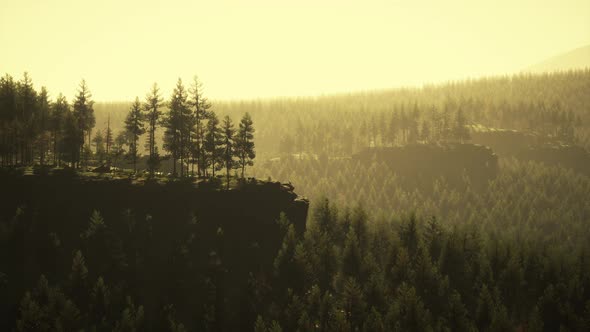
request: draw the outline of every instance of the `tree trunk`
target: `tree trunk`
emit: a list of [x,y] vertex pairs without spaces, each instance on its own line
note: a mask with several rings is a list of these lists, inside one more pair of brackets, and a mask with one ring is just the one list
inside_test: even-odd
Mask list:
[[176,176],[176,166],[177,160],[175,156],[173,158],[173,176]]
[[181,179],[184,175],[184,139],[183,134],[181,129],[180,138],[180,168],[180,173]]
[[211,161],[212,167],[212,177],[215,178],[215,157],[213,154],[212,163]]
[[53,144],[53,159],[54,165],[58,166],[57,159],[57,132],[54,132],[53,139],[54,137]]
[[134,139],[133,148],[133,157],[134,173],[136,173],[137,172],[136,167],[137,149],[137,141],[138,140]]

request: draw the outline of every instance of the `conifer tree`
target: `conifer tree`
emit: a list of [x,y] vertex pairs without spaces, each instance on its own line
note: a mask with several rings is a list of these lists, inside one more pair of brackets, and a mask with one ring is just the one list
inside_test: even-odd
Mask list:
[[86,133],[88,140],[88,147],[91,143],[91,132],[95,125],[94,107],[93,109],[94,102],[91,99],[92,95],[87,86],[85,80],[82,80],[79,86],[79,89],[73,103],[73,107],[74,115],[78,122],[77,124],[78,128],[83,134],[82,142],[79,148],[81,157],[83,155],[84,137],[84,133]]
[[138,97],[136,97],[135,101],[131,107],[131,109],[126,118],[125,123],[125,127],[127,135],[129,138],[129,142],[130,144],[128,153],[133,163],[134,172],[138,171],[136,165],[139,151],[137,146],[139,138],[145,132],[144,123],[144,116],[141,110],[141,104]]
[[177,161],[180,160],[180,176],[184,176],[185,165],[184,164],[188,151],[188,139],[190,134],[191,122],[191,117],[190,110],[187,103],[187,94],[181,79],[179,78],[169,103],[169,112],[165,118],[163,124],[165,128],[164,147],[171,154],[173,161],[173,173],[177,175],[176,167]]
[[193,163],[196,162],[197,168],[197,175],[202,176],[204,172],[203,161],[203,146],[205,131],[205,121],[211,116],[210,109],[211,105],[205,96],[204,98],[202,83],[201,83],[196,75],[193,79],[193,84],[190,90],[190,98],[189,105],[194,108],[193,115],[193,124],[192,133],[193,141],[191,154],[193,157]]
[[93,327],[103,330],[107,330],[109,326],[108,321],[110,311],[111,299],[111,294],[109,288],[104,281],[103,277],[99,277],[97,281],[94,285],[91,291],[90,296],[90,303],[89,310],[91,320],[97,324]]
[[362,261],[361,252],[357,235],[352,226],[346,237],[344,249],[342,255],[342,261],[341,265],[342,269],[342,274],[347,277],[359,277],[361,270],[361,265]]
[[431,130],[430,123],[426,120],[425,119],[422,123],[422,126],[420,134],[420,138],[422,142],[426,143],[430,142],[431,134]]
[[93,139],[93,141],[95,148],[95,155],[99,164],[101,164],[104,159],[105,153],[104,144],[105,146],[105,139],[103,135],[101,130],[97,130]]
[[224,153],[223,148],[224,139],[222,130],[219,126],[219,121],[215,113],[212,113],[207,124],[204,143],[204,148],[207,154],[207,159],[211,167],[212,171],[212,176],[215,177],[215,171],[221,168],[220,166],[223,161],[223,157]]
[[88,270],[86,266],[85,258],[80,250],[77,250],[74,254],[71,270],[69,276],[69,287],[70,293],[78,306],[83,306],[87,303],[88,295]]
[[252,120],[248,112],[243,117],[240,122],[238,131],[235,142],[236,146],[236,152],[238,159],[238,164],[241,169],[241,174],[242,178],[244,177],[245,167],[253,165],[253,160],[256,156],[254,146],[254,131]]
[[41,165],[45,165],[46,154],[49,149],[50,137],[49,127],[50,111],[50,105],[48,92],[46,88],[42,87],[37,99],[37,114],[34,122],[35,144],[39,153],[39,161]]
[[17,126],[18,122],[17,115],[17,85],[13,78],[7,74],[0,78],[0,146],[0,151],[2,159],[2,165],[5,166],[13,165],[17,163],[17,154],[18,150],[17,137]]
[[52,134],[52,140],[53,161],[54,165],[59,166],[61,161],[61,156],[58,150],[58,144],[61,142],[64,128],[66,115],[70,112],[70,107],[65,97],[60,93],[54,102],[51,106],[50,123],[50,127]]
[[121,157],[124,156],[125,152],[125,146],[128,145],[128,138],[125,131],[120,131],[117,135],[114,140],[113,145],[111,151],[111,156],[113,164],[117,165],[118,162]]
[[81,154],[81,148],[84,142],[84,136],[83,132],[79,127],[79,121],[72,112],[66,111],[64,118],[63,138],[59,153],[65,157],[66,161],[70,162],[72,168],[75,168],[78,163],[79,165]]
[[110,155],[111,157],[111,148],[114,142],[114,139],[112,130],[110,126],[110,113],[107,120],[107,127],[105,133],[105,148],[106,146],[105,152],[107,160],[107,163],[110,167],[111,160]]
[[18,122],[17,129],[17,136],[21,161],[22,164],[32,163],[33,159],[32,151],[33,147],[32,143],[35,136],[34,117],[37,112],[37,94],[34,89],[32,81],[29,75],[25,72],[22,80],[18,82],[17,89],[17,103],[18,109],[17,118]]
[[468,128],[467,127],[467,121],[464,112],[462,108],[459,108],[456,115],[456,121],[453,130],[454,137],[460,141],[461,142],[463,142],[470,139],[470,133]]
[[149,152],[148,167],[151,177],[159,167],[160,158],[157,150],[156,141],[156,132],[162,113],[160,109],[163,105],[163,100],[160,95],[159,89],[157,83],[154,83],[150,92],[146,96],[144,106],[146,114],[148,139],[147,138],[146,146]]
[[230,177],[230,170],[235,166],[234,153],[235,148],[234,143],[234,137],[236,131],[230,117],[226,116],[223,121],[222,128],[222,137],[223,161],[226,171],[227,188],[229,191]]

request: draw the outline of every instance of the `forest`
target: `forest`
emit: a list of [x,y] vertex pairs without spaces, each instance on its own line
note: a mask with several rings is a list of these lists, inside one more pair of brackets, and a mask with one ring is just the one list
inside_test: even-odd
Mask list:
[[[21,81],[15,81],[8,73],[0,79],[1,129],[2,142],[0,155],[2,166],[59,166],[63,163],[68,163],[70,168],[87,170],[89,166],[106,166],[105,171],[110,171],[111,164],[123,157],[132,165],[133,171],[137,173],[137,162],[143,149],[140,148],[140,137],[147,133],[145,144],[147,171],[152,178],[163,160],[171,160],[173,177],[193,175],[200,177],[215,176],[215,172],[225,168],[229,185],[230,170],[239,168],[243,178],[246,166],[251,166],[255,157],[253,138],[254,129],[249,113],[243,115],[237,132],[230,116],[226,116],[221,124],[215,112],[209,110],[211,105],[202,93],[202,85],[195,76],[192,88],[188,92],[179,78],[168,103],[168,110],[164,116],[162,109],[164,104],[158,87],[155,83],[142,104],[137,96],[121,124],[123,128],[115,134],[110,125],[110,117],[107,116],[106,128],[100,128],[92,135],[96,120],[92,95],[83,79],[71,105],[61,93],[51,102],[44,86],[39,93],[34,89],[31,78],[26,72]],[[157,129],[164,130],[158,145],[156,134]],[[159,146],[169,154],[160,158]]]
[[[517,74],[409,88],[309,97],[222,101],[208,99],[197,77],[187,89],[180,79],[166,100],[155,83],[145,98],[129,102],[94,102],[87,84],[82,80],[70,102],[62,93],[53,98],[45,87],[37,91],[27,73],[19,80],[7,74],[0,79],[0,154],[3,191],[14,196],[0,210],[0,243],[4,264],[0,268],[1,330],[26,331],[342,331],[590,331],[590,156],[590,69],[543,74]],[[62,208],[66,196],[77,209]],[[242,210],[246,199],[251,210]]]

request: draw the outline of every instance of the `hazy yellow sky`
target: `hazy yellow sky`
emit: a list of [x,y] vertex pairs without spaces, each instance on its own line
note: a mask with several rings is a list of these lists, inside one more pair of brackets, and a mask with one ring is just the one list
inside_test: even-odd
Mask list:
[[411,85],[518,71],[549,57],[590,43],[590,0],[496,0],[492,1],[422,0],[363,0],[356,1],[336,0],[152,1],[96,0],[0,0],[0,73],[9,73],[20,78],[25,70],[30,73],[37,87],[45,84],[54,96],[61,91],[71,99],[81,78],[85,78],[96,100],[121,100],[144,96],[153,82],[158,82],[167,98],[178,76],[187,81],[196,73],[204,82],[207,94],[213,98],[244,98],[319,94]]

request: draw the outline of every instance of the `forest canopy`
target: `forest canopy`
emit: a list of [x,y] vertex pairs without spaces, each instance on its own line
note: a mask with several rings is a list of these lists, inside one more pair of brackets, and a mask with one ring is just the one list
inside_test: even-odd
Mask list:
[[[0,295],[9,295],[13,302],[3,301],[1,326],[8,330],[130,330],[367,331],[582,331],[590,330],[590,226],[590,94],[590,69],[545,74],[492,77],[411,88],[311,97],[234,101],[208,100],[197,77],[187,87],[179,78],[170,97],[162,96],[155,83],[144,98],[128,102],[93,101],[89,84],[82,80],[72,100],[60,94],[54,97],[45,88],[36,91],[28,74],[17,80],[7,74],[0,79],[0,176],[27,181],[59,181],[66,168],[80,177],[63,177],[65,193],[86,181],[104,189],[76,197],[87,205],[75,215],[46,206],[46,216],[32,203],[19,202],[0,216],[0,245],[8,265],[0,268]],[[247,199],[262,205],[284,194],[307,213],[307,201],[293,193],[293,187],[312,202],[309,218],[278,212],[276,205],[245,213],[242,204]],[[87,207],[122,193],[124,187],[137,197],[115,200],[120,204],[100,209]],[[221,208],[227,214],[221,219],[203,213]],[[203,195],[182,206],[195,189]],[[243,220],[262,222],[264,227],[252,227]],[[170,181],[136,181],[140,179],[162,179],[168,174]],[[259,200],[260,190],[271,192]]]

